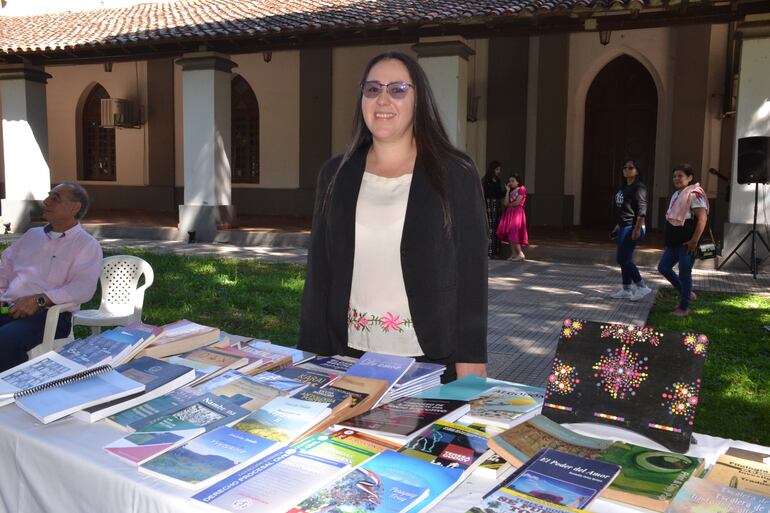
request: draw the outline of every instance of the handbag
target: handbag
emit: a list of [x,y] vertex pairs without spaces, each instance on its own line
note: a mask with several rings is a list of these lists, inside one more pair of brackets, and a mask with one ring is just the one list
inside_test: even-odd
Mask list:
[[696,257],[701,260],[713,259],[721,255],[721,245],[714,237],[709,224],[708,229],[710,241],[705,241],[701,240],[698,244],[696,253]]

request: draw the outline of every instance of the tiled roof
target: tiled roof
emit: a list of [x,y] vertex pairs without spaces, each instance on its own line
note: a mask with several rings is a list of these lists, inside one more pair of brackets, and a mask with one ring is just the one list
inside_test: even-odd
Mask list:
[[622,10],[643,10],[647,4],[666,5],[673,0],[505,0],[180,0],[166,3],[136,5],[132,7],[21,17],[0,17],[0,53],[50,52],[148,44],[172,41],[197,41],[223,39],[238,40],[296,34],[308,34],[341,30],[403,26],[481,23],[503,19],[524,20],[533,16],[566,15],[571,12]]

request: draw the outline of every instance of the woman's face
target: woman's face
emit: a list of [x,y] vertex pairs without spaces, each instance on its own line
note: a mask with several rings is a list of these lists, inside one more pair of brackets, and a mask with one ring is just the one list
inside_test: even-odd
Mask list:
[[[404,137],[413,137],[413,131],[415,96],[414,88],[410,86],[403,86],[407,91],[403,98],[393,98],[385,86],[375,98],[368,98],[362,94],[361,104],[364,121],[375,141],[384,142],[397,141]],[[372,67],[366,78],[366,82],[373,81],[382,85],[397,83],[413,84],[406,66],[401,61],[394,59],[388,59],[379,62]]]
[[623,166],[622,170],[624,178],[630,178],[638,176],[638,171],[635,166],[633,161],[627,161]]
[[513,177],[513,176],[509,178],[508,183],[511,188],[519,187],[518,186],[519,184],[515,177]]
[[501,173],[501,167],[499,166],[494,169],[494,175],[497,177],[499,177]]
[[673,184],[676,189],[681,190],[689,185],[693,178],[692,176],[689,176],[681,170],[675,170],[672,175]]

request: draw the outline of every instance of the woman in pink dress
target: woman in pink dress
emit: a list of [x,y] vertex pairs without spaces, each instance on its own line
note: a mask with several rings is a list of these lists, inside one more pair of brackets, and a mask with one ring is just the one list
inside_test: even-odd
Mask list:
[[525,260],[525,256],[522,250],[522,246],[528,246],[528,236],[524,206],[526,199],[526,189],[519,175],[515,174],[510,177],[506,187],[506,194],[503,200],[505,211],[496,231],[497,236],[502,242],[511,244],[512,248],[512,254],[510,258],[513,261],[521,261]]

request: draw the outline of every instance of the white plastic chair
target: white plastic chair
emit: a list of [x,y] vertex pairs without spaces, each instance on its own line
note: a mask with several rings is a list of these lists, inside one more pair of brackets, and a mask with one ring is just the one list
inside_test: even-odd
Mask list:
[[[98,310],[83,310],[73,314],[73,325],[91,326],[93,333],[99,333],[102,326],[110,326],[127,325],[133,322],[141,321],[145,290],[151,286],[154,280],[154,273],[149,263],[138,257],[127,255],[118,255],[104,258],[100,279],[101,289],[101,302]],[[145,275],[145,281],[142,286],[138,286],[141,275]]]
[[61,312],[76,305],[73,303],[64,303],[50,306],[48,309],[42,343],[28,351],[28,357],[31,359],[53,350],[57,349],[70,341],[74,340],[72,326],[69,333],[66,337],[58,339],[54,339],[59,317]]

